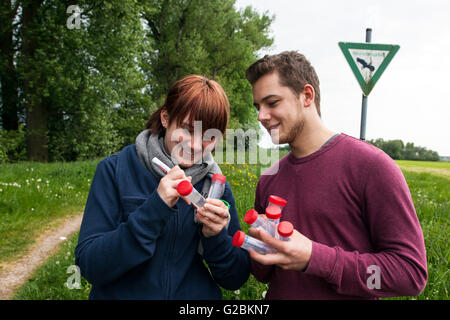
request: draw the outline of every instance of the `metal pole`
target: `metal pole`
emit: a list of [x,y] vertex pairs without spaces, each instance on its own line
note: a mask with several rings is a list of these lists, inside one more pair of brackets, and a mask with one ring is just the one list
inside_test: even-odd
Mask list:
[[[366,136],[365,135],[366,131],[366,127],[367,107],[367,103],[368,97],[363,94],[362,97],[362,104],[361,121],[360,136],[360,140],[365,140]],[[366,32],[366,43],[370,43],[371,41],[372,29],[367,27]]]

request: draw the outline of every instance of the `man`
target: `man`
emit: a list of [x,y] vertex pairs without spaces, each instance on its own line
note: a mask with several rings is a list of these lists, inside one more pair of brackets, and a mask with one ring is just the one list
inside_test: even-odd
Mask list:
[[289,242],[278,240],[261,231],[251,228],[250,234],[276,249],[278,253],[263,255],[251,251],[253,275],[260,281],[270,283],[265,299],[360,299],[395,296],[418,295],[424,289],[427,279],[426,255],[423,236],[408,187],[400,169],[393,160],[382,151],[367,143],[341,133],[337,134],[326,128],[321,119],[319,81],[314,69],[302,54],[292,51],[262,58],[247,69],[247,77],[253,88],[254,104],[258,111],[258,119],[279,144],[288,143],[291,151],[263,174],[258,183],[255,200],[255,209],[263,215],[270,195],[280,196],[288,200],[280,219],[292,222],[295,230]]

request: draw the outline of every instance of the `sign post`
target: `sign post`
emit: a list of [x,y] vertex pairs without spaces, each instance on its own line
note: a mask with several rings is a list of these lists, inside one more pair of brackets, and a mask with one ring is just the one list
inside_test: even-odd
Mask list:
[[[364,92],[362,95],[362,106],[361,117],[360,136],[360,140],[366,141],[365,140],[366,126],[367,108],[368,96],[364,95]],[[371,41],[371,37],[372,29],[368,28],[366,30],[366,43],[370,43]]]
[[366,43],[357,43],[339,42],[339,45],[357,80],[363,92],[362,99],[361,125],[360,134],[360,139],[365,140],[368,95],[372,90],[378,80],[392,59],[400,48],[398,45],[380,44],[372,44],[371,41],[372,29],[368,28],[366,30]]

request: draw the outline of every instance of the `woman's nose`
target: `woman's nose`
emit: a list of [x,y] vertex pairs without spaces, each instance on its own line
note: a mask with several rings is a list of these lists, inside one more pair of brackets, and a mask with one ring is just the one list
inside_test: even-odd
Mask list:
[[191,135],[191,148],[195,153],[197,152],[201,152],[203,147],[203,138],[201,134]]

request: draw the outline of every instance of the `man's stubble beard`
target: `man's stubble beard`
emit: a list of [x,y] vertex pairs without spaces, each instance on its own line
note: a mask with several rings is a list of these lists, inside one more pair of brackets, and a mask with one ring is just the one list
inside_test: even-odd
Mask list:
[[280,139],[279,144],[292,144],[296,139],[302,132],[304,128],[305,124],[305,119],[300,119],[300,120],[296,122],[294,126],[288,133],[286,139]]

